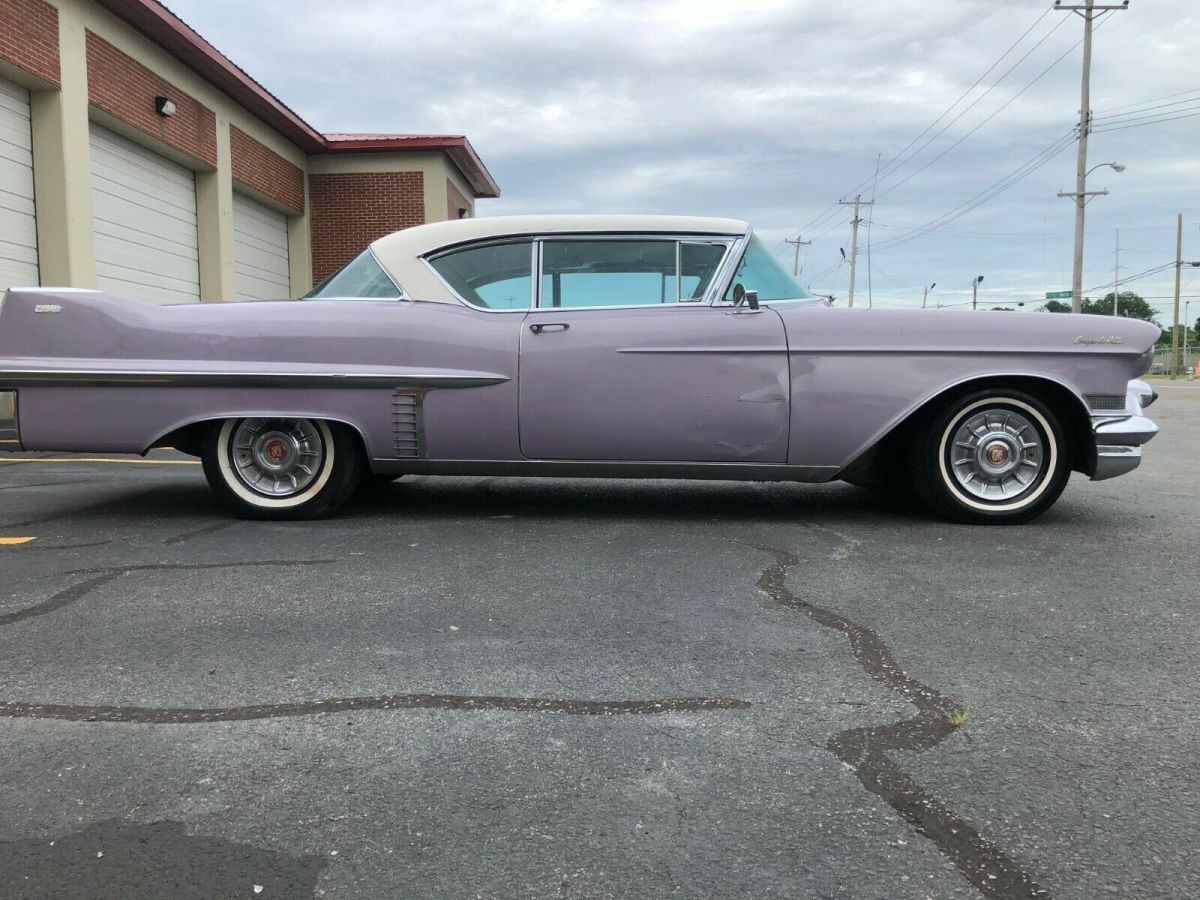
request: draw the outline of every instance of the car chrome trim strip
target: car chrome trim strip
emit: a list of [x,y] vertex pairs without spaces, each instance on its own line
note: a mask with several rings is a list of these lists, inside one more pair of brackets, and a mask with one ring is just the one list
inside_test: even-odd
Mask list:
[[17,406],[17,393],[13,391],[0,391],[0,450],[22,450],[23,448],[20,442],[19,425]]
[[791,481],[816,483],[831,480],[839,469],[834,466],[798,466],[783,464],[720,462],[699,462],[532,460],[458,460],[373,458],[372,463],[374,471],[392,473],[444,475],[493,475],[569,477],[674,478],[725,480]]
[[427,374],[407,375],[383,373],[313,373],[195,372],[161,371],[127,372],[84,370],[21,370],[17,371],[0,371],[0,383],[42,386],[104,387],[133,385],[150,386],[221,387],[323,387],[327,388],[362,387],[469,388],[499,384],[509,380],[508,376],[480,374],[458,375]]
[[787,354],[787,348],[779,346],[723,346],[716,345],[707,347],[639,347],[617,348],[616,352],[620,353],[641,354]]

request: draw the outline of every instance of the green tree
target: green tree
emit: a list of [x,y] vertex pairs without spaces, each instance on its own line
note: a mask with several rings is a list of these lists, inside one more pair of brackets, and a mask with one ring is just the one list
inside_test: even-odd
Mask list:
[[[1131,291],[1121,291],[1118,312],[1119,317],[1134,318],[1157,324],[1157,310],[1139,295]],[[1113,295],[1111,291],[1099,300],[1084,298],[1082,305],[1082,312],[1090,314],[1105,315],[1112,315],[1113,309]]]
[[[1157,324],[1157,311],[1142,297],[1131,291],[1122,291],[1120,295],[1118,313],[1120,317],[1134,318]],[[1110,292],[1100,299],[1085,297],[1082,302],[1081,311],[1086,314],[1113,315],[1113,294]],[[1042,309],[1049,312],[1071,312],[1071,304],[1056,300],[1050,300],[1043,305]]]
[[1042,308],[1044,311],[1056,313],[1070,313],[1072,308],[1070,303],[1065,303],[1058,300],[1048,300]]

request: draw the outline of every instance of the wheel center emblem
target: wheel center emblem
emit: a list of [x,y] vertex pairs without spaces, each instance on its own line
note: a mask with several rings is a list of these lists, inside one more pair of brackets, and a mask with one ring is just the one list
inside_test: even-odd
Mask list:
[[986,450],[986,455],[988,460],[991,464],[999,466],[1007,462],[1009,455],[1008,449],[1004,444],[997,442],[989,446]]
[[271,441],[266,448],[266,454],[269,460],[274,463],[279,463],[285,459],[287,455],[287,449],[282,441]]

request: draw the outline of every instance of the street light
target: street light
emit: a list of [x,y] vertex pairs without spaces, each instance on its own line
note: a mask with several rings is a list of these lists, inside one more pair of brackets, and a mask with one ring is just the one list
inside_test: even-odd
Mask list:
[[936,287],[936,283],[931,283],[929,286],[924,288],[923,294],[923,298],[922,309],[926,308],[928,293]]
[[1083,258],[1085,214],[1085,207],[1089,197],[1108,195],[1110,191],[1086,191],[1086,177],[1097,169],[1107,167],[1118,173],[1125,171],[1126,165],[1114,162],[1109,162],[1096,165],[1086,171],[1077,181],[1077,192],[1058,192],[1057,197],[1072,197],[1076,203],[1075,239],[1072,284],[1072,312],[1077,313],[1081,312],[1082,294]]
[[972,302],[972,309],[977,310],[977,290],[978,286],[984,279],[984,275],[978,275],[971,281],[973,297]]

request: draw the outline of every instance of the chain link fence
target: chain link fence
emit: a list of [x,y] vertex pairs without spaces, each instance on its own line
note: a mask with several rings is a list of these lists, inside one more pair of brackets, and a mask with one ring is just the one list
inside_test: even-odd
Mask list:
[[[1151,366],[1149,374],[1166,375],[1171,374],[1171,360],[1172,352],[1170,347],[1155,349],[1154,360]],[[1186,350],[1181,346],[1179,350],[1180,367],[1179,374],[1184,377],[1189,369],[1195,372],[1195,368],[1200,362],[1200,348],[1189,345]]]

